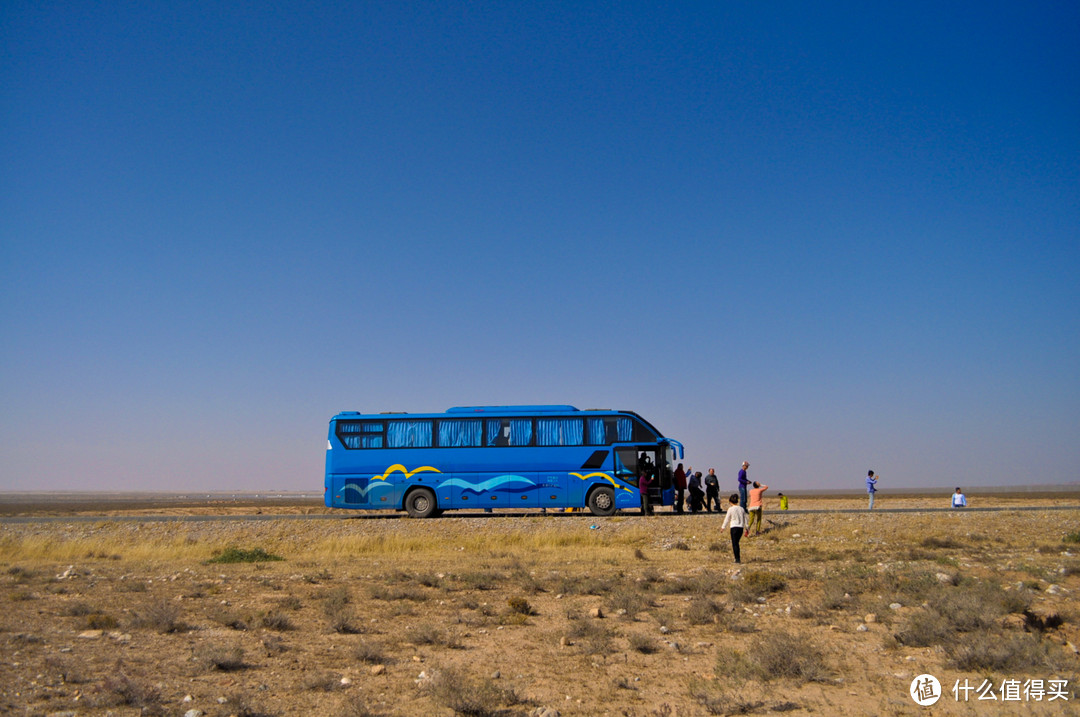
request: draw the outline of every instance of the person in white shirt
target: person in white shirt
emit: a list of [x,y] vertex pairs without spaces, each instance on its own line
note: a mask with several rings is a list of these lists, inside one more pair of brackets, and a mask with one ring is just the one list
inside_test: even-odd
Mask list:
[[957,487],[954,494],[952,496],[952,507],[956,509],[967,507],[966,498],[962,492],[960,487]]
[[740,495],[736,493],[729,497],[730,506],[727,511],[721,530],[730,527],[730,534],[735,562],[737,564],[741,564],[739,544],[748,521],[746,510],[740,506]]

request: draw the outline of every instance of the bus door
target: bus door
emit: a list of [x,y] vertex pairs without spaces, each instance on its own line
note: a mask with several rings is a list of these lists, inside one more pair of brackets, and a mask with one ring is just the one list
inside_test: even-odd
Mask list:
[[655,445],[632,447],[620,447],[616,449],[615,466],[616,476],[637,488],[641,469],[645,466],[652,480],[649,489],[650,505],[669,505],[673,502],[672,476],[664,456]]

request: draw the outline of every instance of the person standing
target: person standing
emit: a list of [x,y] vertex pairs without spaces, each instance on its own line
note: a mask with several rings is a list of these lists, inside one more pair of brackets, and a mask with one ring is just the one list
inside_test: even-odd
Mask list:
[[639,488],[641,504],[641,512],[642,516],[648,515],[652,515],[652,509],[650,505],[649,490],[652,480],[648,469],[642,468],[639,478]]
[[956,487],[955,492],[952,496],[952,508],[955,509],[965,508],[967,505],[966,498],[962,492],[960,487]]
[[740,542],[745,528],[747,524],[747,516],[746,512],[739,504],[739,494],[732,494],[729,498],[730,507],[728,509],[721,530],[730,527],[730,535],[735,563],[741,564],[740,547]]
[[749,492],[749,521],[746,533],[746,537],[750,537],[754,534],[753,529],[756,522],[758,533],[763,532],[763,493],[768,489],[768,485],[761,485],[758,481],[753,481],[753,487]]
[[744,461],[738,475],[739,503],[745,512],[748,502],[748,497],[747,492],[750,481],[747,477],[747,470],[750,465],[748,461]]
[[779,493],[778,496],[780,500],[780,510],[784,511],[788,510],[789,505],[788,496],[784,495],[783,493]]
[[688,483],[688,488],[690,507],[690,511],[694,513],[701,512],[703,500],[705,494],[702,485],[702,476],[700,472],[691,473]]
[[721,507],[719,501],[719,482],[714,469],[710,468],[708,473],[704,478],[706,497],[706,501],[705,506],[706,512],[721,512]]
[[674,512],[681,515],[684,511],[685,492],[687,483],[685,470],[682,463],[679,463],[674,473],[673,480],[673,485],[675,493]]
[[873,470],[869,470],[866,481],[867,490],[869,497],[869,510],[873,510],[876,490],[877,479]]

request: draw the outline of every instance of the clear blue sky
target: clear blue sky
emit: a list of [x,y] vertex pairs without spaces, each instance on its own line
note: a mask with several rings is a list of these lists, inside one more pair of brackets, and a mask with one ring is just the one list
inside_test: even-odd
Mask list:
[[635,409],[688,448],[687,462],[733,479],[742,460],[775,489],[860,487],[869,467],[882,474],[881,487],[1062,483],[1080,480],[1080,10],[1073,2],[761,3],[168,2],[48,3],[8,0],[0,15],[0,490],[321,490],[327,421],[338,410],[422,412],[474,404],[551,403]]

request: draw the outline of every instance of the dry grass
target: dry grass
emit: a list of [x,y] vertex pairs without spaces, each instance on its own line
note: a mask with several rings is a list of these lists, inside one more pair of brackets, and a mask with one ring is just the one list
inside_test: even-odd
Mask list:
[[[254,523],[78,523],[0,525],[0,646],[9,657],[0,691],[0,713],[179,714],[195,708],[208,715],[308,714],[392,716],[422,714],[522,715],[546,706],[568,715],[619,714],[904,713],[910,676],[929,671],[946,684],[987,675],[1069,679],[1077,685],[1075,645],[1080,644],[1080,561],[1069,538],[1080,518],[1076,512],[938,514],[844,514],[783,516],[762,538],[744,541],[741,571],[734,566],[718,516],[474,518],[432,520],[262,521]],[[232,545],[259,557],[255,562],[207,563]]]

